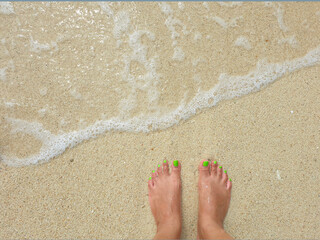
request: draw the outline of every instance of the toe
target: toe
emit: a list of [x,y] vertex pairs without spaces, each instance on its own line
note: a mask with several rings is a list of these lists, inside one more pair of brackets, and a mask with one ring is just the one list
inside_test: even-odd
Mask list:
[[224,182],[226,184],[228,180],[228,177],[227,170],[224,170],[222,174],[222,182]]
[[217,175],[220,179],[222,177],[223,169],[224,168],[220,165],[217,170]]
[[174,160],[171,166],[172,168],[171,175],[175,176],[180,177],[181,168],[181,164],[178,160]]
[[156,182],[158,177],[157,172],[158,171],[153,170],[152,173],[152,178],[153,184],[154,186]]
[[153,181],[151,176],[148,181],[148,186],[149,190],[153,188],[154,184],[153,186]]
[[228,179],[227,182],[227,187],[226,187],[228,191],[231,191],[232,185],[231,179]]
[[215,160],[211,162],[211,174],[215,176],[217,175],[217,171],[218,165],[216,160]]
[[167,160],[164,160],[163,165],[163,174],[165,175],[169,175],[169,165]]
[[162,168],[161,164],[158,164],[157,168],[157,172],[158,176],[161,176],[162,174]]
[[199,170],[199,175],[200,177],[205,176],[203,177],[210,176],[210,165],[208,161],[208,160],[205,159],[201,161],[198,168]]

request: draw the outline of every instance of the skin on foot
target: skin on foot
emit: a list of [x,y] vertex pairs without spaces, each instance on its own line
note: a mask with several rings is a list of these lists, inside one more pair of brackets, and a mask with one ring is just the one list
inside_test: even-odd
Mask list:
[[203,239],[211,239],[216,238],[223,239],[233,238],[225,232],[223,228],[223,223],[228,211],[229,206],[231,197],[231,192],[232,184],[230,179],[228,179],[228,175],[226,171],[224,171],[223,167],[218,165],[217,161],[208,162],[208,160],[202,160],[198,168],[199,170],[199,179],[198,183],[199,201],[198,224],[198,238]]
[[169,170],[169,165],[166,160],[162,165],[158,165],[157,170],[154,171],[151,178],[148,182],[148,192],[150,207],[156,223],[157,229],[157,233],[154,239],[176,239],[180,238],[181,232],[181,183],[181,163],[177,161],[171,164],[171,174]]

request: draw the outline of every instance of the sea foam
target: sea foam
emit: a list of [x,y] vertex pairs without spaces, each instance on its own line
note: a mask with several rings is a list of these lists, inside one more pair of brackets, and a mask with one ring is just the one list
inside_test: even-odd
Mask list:
[[55,157],[63,153],[66,149],[71,148],[86,140],[96,137],[108,131],[145,132],[147,132],[169,128],[174,125],[193,116],[201,110],[214,106],[221,101],[236,98],[254,92],[258,91],[267,85],[287,74],[298,70],[302,68],[312,66],[320,63],[320,46],[308,52],[305,56],[280,63],[269,63],[265,60],[260,60],[257,64],[254,70],[245,75],[239,76],[232,76],[225,73],[220,74],[218,83],[212,88],[207,91],[199,91],[192,100],[188,102],[184,99],[181,100],[180,104],[175,110],[163,115],[140,115],[125,121],[118,117],[105,120],[100,120],[89,126],[78,131],[73,131],[56,135],[45,129],[40,123],[30,122],[24,120],[11,118],[6,118],[6,121],[11,124],[12,129],[12,133],[23,133],[31,135],[42,142],[42,146],[39,152],[26,158],[10,157],[2,154],[0,156],[5,163],[12,166],[22,166],[46,162]]
[[11,2],[0,2],[0,14],[5,14],[10,15],[8,14],[13,14],[15,13],[13,5]]

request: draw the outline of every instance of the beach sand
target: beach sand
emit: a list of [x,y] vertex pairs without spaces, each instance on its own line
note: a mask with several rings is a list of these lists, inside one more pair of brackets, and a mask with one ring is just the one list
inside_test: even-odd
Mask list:
[[[182,205],[183,219],[182,238],[186,239],[197,238],[197,184],[198,176],[197,167],[201,159],[214,159],[226,169],[233,182],[231,204],[225,223],[226,230],[235,238],[278,239],[320,239],[320,157],[320,78],[320,65],[306,68],[286,75],[260,91],[238,98],[221,102],[217,106],[205,110],[190,118],[168,129],[146,133],[108,132],[93,139],[85,141],[46,163],[21,167],[10,167],[0,161],[0,239],[17,238],[98,238],[118,239],[127,238],[147,239],[152,238],[155,232],[155,226],[148,202],[147,182],[152,170],[165,159],[169,161],[178,160],[182,163]],[[23,144],[18,151],[24,152]]]

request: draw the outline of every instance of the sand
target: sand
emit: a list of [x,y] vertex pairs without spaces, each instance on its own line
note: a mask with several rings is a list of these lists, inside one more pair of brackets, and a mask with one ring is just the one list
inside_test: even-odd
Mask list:
[[182,163],[182,201],[183,221],[182,238],[187,239],[196,238],[197,230],[197,165],[202,158],[215,159],[227,170],[233,182],[231,204],[225,223],[226,230],[235,238],[320,239],[320,170],[320,105],[319,101],[320,87],[320,66],[313,66],[287,75],[258,92],[243,97],[222,102],[169,129],[147,133],[108,132],[95,139],[88,140],[67,151],[47,163],[17,168],[8,166],[0,161],[0,238],[96,238],[121,239],[128,238],[147,239],[152,238],[155,232],[155,224],[148,204],[147,181],[152,170],[165,159],[171,162],[177,159]]

